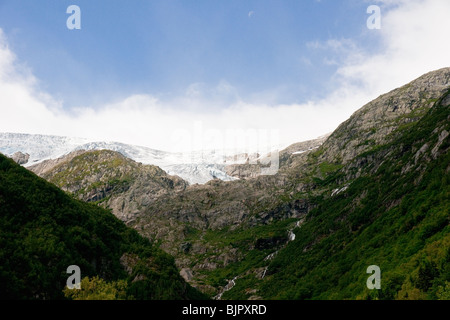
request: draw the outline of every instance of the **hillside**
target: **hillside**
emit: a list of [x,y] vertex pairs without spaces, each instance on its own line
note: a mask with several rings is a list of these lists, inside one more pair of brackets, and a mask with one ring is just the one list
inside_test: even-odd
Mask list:
[[[328,172],[323,179],[317,179],[317,184],[327,192],[310,198],[318,206],[310,211],[301,227],[294,229],[295,240],[278,253],[268,267],[268,271],[259,291],[264,299],[365,299],[369,298],[392,299],[448,299],[450,292],[450,196],[449,178],[450,164],[449,143],[450,121],[450,91],[448,91],[417,121],[412,121],[393,129],[387,143],[372,146],[365,152],[359,154],[342,167]],[[378,265],[382,271],[382,289],[371,291],[365,287],[366,269],[370,265]],[[324,147],[315,154],[311,154],[311,158],[327,151]]]
[[[99,207],[73,199],[58,188],[18,165],[11,160],[0,154],[0,263],[0,299],[61,299],[65,298],[110,299],[183,299],[202,298],[201,294],[184,282],[173,262],[173,258],[156,247],[133,230],[127,227],[109,212]],[[81,291],[63,292],[68,276],[66,270],[69,265],[79,265],[83,279]]]
[[39,164],[30,166],[29,169],[77,198],[86,202],[93,202],[110,209],[115,216],[124,221],[129,221],[133,219],[135,214],[139,212],[158,197],[166,193],[173,193],[186,188],[188,183],[176,176],[171,176],[156,166],[138,163],[124,156],[119,152],[107,150],[98,150],[91,151],[79,150],[54,160],[47,160]]
[[[364,279],[368,278],[363,268],[373,264],[380,265],[384,273],[384,291],[380,291],[378,297],[389,299],[410,297],[437,298],[439,290],[445,290],[449,277],[446,267],[448,242],[449,193],[448,180],[448,154],[450,67],[432,72],[367,104],[339,127],[318,149],[288,155],[277,175],[230,182],[213,181],[203,186],[191,187],[174,195],[160,198],[138,215],[133,225],[142,235],[162,241],[162,247],[174,256],[185,277],[195,286],[212,295],[221,294],[220,299],[298,299],[369,298]],[[430,272],[427,285],[416,287],[417,273]],[[418,264],[437,266],[431,271]],[[366,257],[360,251],[368,247]]]
[[[241,179],[255,178],[261,175],[263,167],[268,167],[271,163],[271,155],[253,155],[244,154],[242,155],[238,155],[231,157],[230,161],[237,159],[242,160],[237,163],[225,165],[225,171],[229,176]],[[291,164],[292,160],[291,155],[298,155],[310,151],[319,147],[325,142],[329,135],[328,133],[327,135],[311,140],[295,143],[278,152],[279,161],[278,166],[282,168]]]

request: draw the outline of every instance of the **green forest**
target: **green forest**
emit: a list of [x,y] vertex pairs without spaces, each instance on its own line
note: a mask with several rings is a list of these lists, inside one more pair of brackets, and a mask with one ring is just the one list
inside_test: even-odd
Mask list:
[[[206,297],[184,281],[174,263],[174,259],[120,221],[108,211],[97,206],[76,200],[59,189],[0,154],[0,299],[96,299],[100,297],[107,299],[202,299]],[[65,273],[70,265],[80,266],[82,279],[82,290],[69,290],[65,285],[70,274]],[[127,268],[120,262],[125,258],[128,262]]]

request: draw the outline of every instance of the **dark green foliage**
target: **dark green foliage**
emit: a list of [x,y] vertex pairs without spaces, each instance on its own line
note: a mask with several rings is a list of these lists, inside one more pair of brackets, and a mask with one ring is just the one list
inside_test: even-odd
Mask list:
[[[390,144],[375,147],[361,156],[355,162],[364,157],[369,160],[362,166],[363,174],[352,182],[346,191],[333,197],[319,196],[310,200],[318,206],[308,215],[308,220],[296,233],[296,240],[280,251],[269,267],[268,275],[260,285],[260,291],[264,298],[277,299],[433,299],[445,297],[450,279],[448,263],[450,240],[450,208],[449,167],[448,138],[443,141],[439,148],[441,155],[435,159],[430,151],[437,143],[443,129],[450,131],[449,119],[450,115],[449,108],[440,106],[439,102],[422,119],[393,133],[394,138]],[[366,286],[366,267],[374,264],[380,266],[382,273],[382,290],[368,290]],[[352,163],[318,182],[320,187],[333,189],[345,170],[351,170]],[[426,143],[430,144],[428,150],[420,161],[414,161],[417,151]],[[374,171],[374,163],[380,163],[378,169]]]
[[[64,299],[63,289],[69,276],[66,272],[68,265],[78,265],[81,269],[82,277],[93,277],[98,276],[106,281],[114,281],[125,280],[128,284],[128,298],[147,299],[177,299],[202,298],[203,296],[186,284],[179,275],[172,257],[152,245],[148,239],[143,238],[135,231],[127,227],[109,212],[97,206],[75,200],[56,187],[16,164],[11,160],[0,154],[0,299]],[[135,254],[140,260],[129,276],[119,261],[124,253]],[[142,281],[132,282],[138,275]]]
[[432,282],[433,282],[435,278],[439,276],[439,271],[436,265],[437,264],[432,261],[428,261],[430,260],[426,259],[422,261],[418,271],[418,277],[414,287],[416,287],[421,290],[426,291],[432,286]]

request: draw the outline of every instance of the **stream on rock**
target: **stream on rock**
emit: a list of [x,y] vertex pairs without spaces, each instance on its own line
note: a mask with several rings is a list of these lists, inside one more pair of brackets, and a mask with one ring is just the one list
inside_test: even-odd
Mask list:
[[235,281],[237,280],[238,276],[236,276],[231,280],[229,280],[227,284],[221,292],[212,299],[217,300],[221,300],[222,295],[226,292],[230,290],[234,287],[236,283]]

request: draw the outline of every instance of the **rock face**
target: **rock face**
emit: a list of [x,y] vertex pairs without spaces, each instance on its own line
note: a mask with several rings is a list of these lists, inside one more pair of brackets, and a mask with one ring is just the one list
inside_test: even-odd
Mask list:
[[[270,155],[262,156],[258,154],[244,154],[240,155],[237,155],[237,159],[227,159],[233,161],[240,160],[240,163],[227,165],[225,167],[225,172],[230,176],[242,179],[256,178],[261,175],[262,169],[270,164]],[[289,146],[283,150],[279,151],[279,167],[289,166],[292,162],[291,155],[299,155],[315,149],[322,145],[324,141],[328,138],[329,134],[328,134],[316,139],[295,143]]]
[[186,281],[191,281],[193,277],[192,275],[192,271],[188,268],[183,268],[182,270],[181,268],[180,274],[185,280]]
[[383,144],[392,139],[391,133],[397,128],[401,126],[405,126],[416,121],[422,117],[448,89],[450,80],[450,68],[444,68],[424,75],[417,79],[370,102],[357,111],[346,121],[341,124],[326,141],[323,145],[324,152],[320,159],[333,163],[338,162],[344,164],[351,160],[358,155],[375,146]]
[[15,153],[11,155],[11,159],[12,159],[17,163],[20,165],[27,164],[30,157],[30,155],[26,153],[25,154],[19,151],[20,152],[15,152]]
[[59,165],[65,163],[69,162],[74,158],[86,152],[84,151],[86,150],[80,150],[69,153],[68,155],[54,159],[50,159],[28,167],[28,169],[32,171],[36,174],[42,177],[43,176],[48,174],[51,175],[50,172]]
[[87,202],[95,202],[112,210],[113,214],[122,220],[129,221],[139,212],[162,194],[174,192],[185,189],[188,183],[176,176],[170,176],[158,167],[149,165],[143,165],[125,157],[118,152],[106,150],[96,151],[88,151],[80,150],[58,159],[45,161],[28,169],[32,171],[78,198]]

